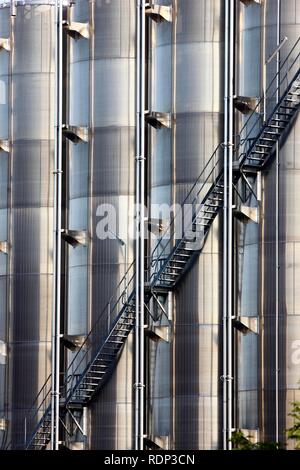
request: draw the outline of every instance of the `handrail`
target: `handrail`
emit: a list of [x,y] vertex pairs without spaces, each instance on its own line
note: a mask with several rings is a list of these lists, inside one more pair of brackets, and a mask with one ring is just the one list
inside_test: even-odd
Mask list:
[[[208,183],[212,176],[215,171],[217,172],[215,179],[213,177],[212,185],[219,174],[219,166],[221,162],[221,158],[219,156],[216,160],[216,156],[218,152],[224,146],[221,144],[219,144],[208,161],[204,168],[182,203],[181,204],[181,208],[188,202],[190,197],[192,196],[192,200],[188,203],[191,205],[195,204],[201,191]],[[181,215],[181,211],[177,211],[164,233],[161,237],[154,248],[151,253],[150,262],[148,268],[153,270],[150,275],[150,281],[155,277],[157,273],[154,267],[159,265],[160,261],[162,261],[167,249],[171,246],[172,240],[171,235],[166,242],[162,248],[161,244],[166,240],[165,236],[169,233],[176,222],[176,218]],[[161,250],[155,259],[155,254],[160,248]],[[184,228],[188,230],[192,223],[192,219],[189,226]],[[207,176],[206,174],[207,170],[209,170]],[[184,232],[181,238],[185,236]],[[197,187],[200,183],[200,188]],[[212,164],[211,168],[208,167]],[[204,177],[203,181],[200,180]]]
[[[264,100],[268,92],[271,88],[278,76],[280,76],[282,70],[285,65],[297,46],[300,42],[300,35],[299,37],[293,46],[289,53],[285,59],[280,65],[280,67],[278,71],[273,78],[267,88],[265,92],[265,95],[261,97],[253,111],[250,114],[240,131],[239,134],[241,134],[247,126],[252,116],[256,113],[259,108],[260,105]],[[296,59],[294,60],[292,64],[289,68],[284,78],[285,78],[288,73],[295,62],[299,56],[300,52],[299,52]],[[276,92],[278,88],[274,91]],[[282,83],[281,81],[280,86]]]
[[[300,56],[300,50],[297,54],[288,68],[283,77],[280,76],[284,67],[299,43],[300,43],[300,36],[295,43],[293,47],[286,58],[280,66],[279,71],[275,75],[269,85],[266,91],[264,96],[259,100],[256,106],[247,119],[239,132],[239,137],[241,137],[243,132],[249,124],[252,118],[256,115],[256,118],[252,124],[250,129],[242,139],[236,147],[236,151],[241,147],[243,148],[251,139],[251,135],[254,129],[261,120],[261,114],[257,112],[262,102],[273,99],[284,82],[288,76],[288,75],[296,63]],[[279,84],[270,96],[267,96],[267,92],[271,89],[277,77],[281,77]],[[282,95],[286,94],[286,89],[285,89]],[[246,153],[245,149],[242,154]],[[290,85],[292,85],[292,79]],[[255,136],[252,138],[255,139]]]
[[115,303],[113,309],[110,311],[112,312],[117,304],[123,296],[125,291],[128,286],[126,286],[126,280],[128,284],[133,279],[133,275],[128,282],[128,275],[130,271],[134,266],[134,261],[133,261],[120,281],[115,289],[114,293],[111,296],[109,300],[104,307],[101,312],[99,316],[93,325],[91,329],[86,337],[84,341],[75,355],[73,359],[69,365],[67,371],[71,368],[73,364],[76,360],[82,349],[84,349],[88,342],[92,334],[95,330],[98,325],[99,325],[100,321],[103,317],[105,312],[111,307],[111,304],[116,292],[122,284],[123,283],[125,283],[125,289],[124,289]]
[[[68,383],[71,382],[72,377],[79,375],[81,377],[84,372],[80,372],[80,374],[76,374],[88,354],[92,350],[93,343],[90,339],[100,322],[103,318],[108,306],[111,304],[108,302],[102,311],[98,319],[94,324],[82,346],[80,347],[72,361],[68,367],[66,373],[66,377],[64,385],[68,391]],[[125,306],[123,302],[124,294],[125,291],[123,290],[115,302],[113,306],[110,310],[110,315],[115,311],[117,306],[122,302],[123,307]],[[116,320],[117,316],[111,325],[111,317],[109,322],[107,334],[103,337],[106,338],[111,332],[115,325]],[[127,289],[132,283],[134,287],[134,274],[128,279],[126,279],[127,283]],[[91,362],[96,355],[99,349],[103,345],[99,345],[98,350],[95,351],[91,358],[89,362]],[[129,273],[131,268],[134,267],[134,263],[132,263],[127,271],[127,275]],[[118,288],[125,279],[123,277],[121,281],[118,285]],[[134,289],[132,291],[129,295],[129,297],[131,296]],[[79,357],[79,361],[77,364],[76,362]],[[113,296],[110,298],[113,299]],[[82,354],[82,357],[79,356]],[[76,382],[77,385],[77,379]]]

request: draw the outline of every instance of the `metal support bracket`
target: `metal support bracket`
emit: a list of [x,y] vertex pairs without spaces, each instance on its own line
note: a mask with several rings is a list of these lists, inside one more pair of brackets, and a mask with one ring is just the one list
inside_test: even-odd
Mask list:
[[147,337],[156,342],[160,341],[164,341],[168,343],[170,342],[170,335],[169,333],[170,327],[166,325],[157,325],[159,326],[153,325],[151,325],[146,328],[145,329],[145,333]]
[[70,22],[64,21],[63,26],[67,34],[71,37],[76,40],[83,38],[89,39],[90,37],[90,27],[89,23],[74,22]]
[[145,224],[147,228],[151,233],[155,235],[160,236],[161,234],[164,230],[168,223],[167,219],[163,220],[164,219],[154,218],[150,218],[152,219],[147,219],[145,222]]
[[67,406],[67,410],[72,419],[79,430],[83,436],[85,436],[84,432],[82,428],[76,418],[68,407]]
[[75,248],[79,245],[81,245],[86,246],[87,242],[87,232],[83,230],[75,230],[63,229],[61,235],[63,240],[69,244],[74,248]]
[[61,341],[62,343],[65,347],[73,352],[74,351],[81,348],[85,341],[87,336],[82,334],[83,335],[71,335],[63,334],[65,335],[61,335]]
[[251,317],[241,316],[232,320],[233,327],[237,329],[239,331],[244,335],[246,335],[250,333],[259,334],[259,321],[257,316]]
[[247,439],[249,439],[251,443],[256,444],[258,441],[259,443],[259,430],[257,429],[247,429],[243,428],[241,429],[240,429],[244,435],[245,435]]
[[248,6],[254,3],[255,4],[262,4],[262,0],[239,0],[246,6]]
[[255,97],[241,96],[234,96],[233,100],[234,106],[235,108],[243,114],[249,114],[254,111],[258,113],[260,112],[260,105],[259,107],[260,98]]
[[161,22],[165,21],[168,22],[172,22],[172,6],[167,6],[152,4],[147,4],[146,7],[145,12],[147,16],[151,19],[156,22]]
[[63,130],[62,128],[63,135],[74,143],[76,144],[80,142],[88,142],[89,138],[89,131],[88,127],[79,127],[73,126],[63,125]]
[[168,450],[169,448],[169,436],[150,436],[144,438],[144,442],[147,448],[155,450]]
[[171,128],[171,114],[169,113],[146,111],[145,114],[145,119],[146,123],[150,125],[156,129],[165,128]]
[[241,174],[241,176],[247,187],[249,191],[249,195],[247,195],[243,202],[245,202],[248,198],[251,193],[259,203],[260,199],[261,201],[260,194],[260,172],[256,172],[258,173],[255,175],[257,183],[257,195],[255,192],[244,171],[242,171]]
[[252,222],[259,223],[259,208],[257,207],[251,207],[246,205],[240,204],[239,204],[235,210],[234,208],[233,214],[237,219],[244,223]]
[[8,53],[11,49],[11,43],[9,38],[0,38],[0,50],[2,49],[8,51]]
[[13,17],[15,17],[17,13],[16,6],[17,8],[17,0],[12,0],[11,3],[11,8],[10,15]]
[[0,150],[1,150],[8,153],[10,152],[10,142],[7,140],[0,140]]
[[3,418],[0,418],[0,431],[6,431],[8,428],[8,423],[9,423],[7,419]]
[[0,340],[0,363],[1,365],[5,365],[7,361],[7,343],[2,340]]
[[[155,300],[159,308],[164,316],[165,316],[169,323],[170,323],[170,318],[169,320],[168,314],[166,310],[160,301],[155,292],[151,288],[152,296],[153,300]],[[156,321],[160,318],[161,318],[161,314],[155,317],[157,318],[153,320]],[[167,293],[163,292],[161,292],[161,294],[166,296],[167,298]],[[151,316],[153,319],[152,315]]]
[[5,253],[3,254],[8,254],[9,250],[9,245],[8,241],[0,241],[0,252]]

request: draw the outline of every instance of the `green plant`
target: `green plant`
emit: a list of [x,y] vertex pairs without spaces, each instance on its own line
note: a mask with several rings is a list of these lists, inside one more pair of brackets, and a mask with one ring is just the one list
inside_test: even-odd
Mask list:
[[232,433],[232,437],[230,440],[233,446],[234,450],[253,450],[253,445],[248,438],[246,438],[241,430],[237,430]]
[[238,431],[233,432],[232,437],[230,441],[232,442],[234,450],[269,450],[273,451],[282,449],[279,443],[270,441],[262,442],[252,443],[249,438],[247,438],[241,430],[236,430]]
[[287,435],[289,439],[292,439],[296,441],[296,443],[295,448],[299,450],[300,450],[300,402],[293,402],[291,403],[292,407],[292,411],[288,415],[294,419],[294,425],[290,428],[287,431]]

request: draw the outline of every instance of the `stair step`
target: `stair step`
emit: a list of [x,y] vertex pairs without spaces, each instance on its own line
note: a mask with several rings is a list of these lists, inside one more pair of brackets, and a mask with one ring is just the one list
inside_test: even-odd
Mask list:
[[272,145],[258,144],[256,144],[256,147],[259,147],[269,149],[271,150],[273,147]]
[[166,269],[169,269],[181,271],[184,269],[181,267],[171,266],[167,266]]
[[280,122],[289,123],[290,121],[286,119],[278,118],[272,118],[272,121],[276,122]]
[[96,390],[93,388],[89,388],[91,389],[83,387],[78,389],[78,393],[84,392],[84,393],[88,392],[92,392],[92,393]]
[[291,116],[290,113],[286,113],[282,112],[278,111],[280,112],[276,112],[276,115],[281,115],[286,117],[290,117]]
[[161,277],[176,277],[176,274],[172,275],[171,273],[166,273],[162,272],[161,275]]
[[250,156],[247,158],[250,160],[258,161],[263,163],[264,160],[258,157],[254,157]]
[[209,223],[201,222],[195,222],[195,225],[206,227],[208,227],[211,225]]
[[168,282],[172,283],[175,282],[176,279],[171,279],[165,278],[160,280],[163,282]]
[[296,109],[293,107],[281,105],[280,108],[282,109],[286,109],[292,111],[293,111]]

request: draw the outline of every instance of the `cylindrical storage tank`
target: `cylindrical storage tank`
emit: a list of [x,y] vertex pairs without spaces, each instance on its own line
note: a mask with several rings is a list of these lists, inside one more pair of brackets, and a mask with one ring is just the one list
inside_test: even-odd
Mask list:
[[[212,155],[216,147],[223,139],[223,83],[224,15],[223,2],[218,0],[170,0],[156,2],[161,5],[172,7],[173,22],[152,23],[151,56],[152,65],[151,76],[151,111],[171,114],[171,128],[151,129],[151,204],[180,204]],[[219,353],[221,341],[221,300],[222,296],[220,252],[221,245],[220,224],[217,217],[211,229],[202,252],[190,270],[178,285],[171,297],[172,310],[169,314],[172,326],[171,347],[158,343],[156,355],[161,364],[152,368],[152,389],[156,396],[153,402],[153,421],[150,426],[154,437],[169,437],[164,441],[172,449],[214,449],[219,447],[222,416],[220,412],[221,367]],[[171,372],[173,376],[168,383],[164,377]]]
[[[86,334],[98,318],[133,259],[134,189],[135,139],[135,0],[124,0],[96,1],[79,0],[69,8],[69,25],[73,22],[84,23],[87,27],[89,37],[69,38],[69,126],[87,128],[88,142],[69,143],[69,156],[68,229],[87,232],[87,246],[69,247],[68,285],[68,335]],[[88,409],[87,418],[88,449],[132,449],[132,339],[130,335],[114,372],[102,391]],[[107,329],[108,311],[103,313],[103,329]],[[107,217],[107,227],[103,221]],[[112,315],[120,313],[115,311]]]
[[[252,278],[251,289],[257,302],[260,324],[259,357],[258,362],[260,399],[257,405],[260,440],[275,441],[276,439],[283,443],[287,441],[286,429],[292,424],[292,419],[288,417],[293,401],[299,400],[299,342],[300,330],[298,296],[299,269],[297,260],[299,245],[299,217],[297,209],[299,203],[296,189],[299,185],[299,163],[297,159],[299,118],[297,118],[281,145],[278,156],[279,167],[276,162],[276,157],[268,170],[262,173],[262,194],[260,220],[254,243],[257,256],[257,267],[248,262],[248,279]],[[263,96],[263,91],[271,82],[276,73],[276,57],[269,61],[278,45],[277,35],[281,42],[286,35],[288,39],[280,51],[281,64],[285,60],[300,35],[299,0],[275,0],[257,4],[253,3],[247,7],[241,6],[240,15],[240,42],[243,46],[240,54],[241,60],[240,72],[243,77],[241,84],[241,95],[252,96]],[[300,50],[298,45],[286,63],[290,66]],[[267,113],[269,113],[276,100],[270,100],[267,92]],[[257,269],[257,284],[250,270]],[[289,75],[290,79],[297,70],[297,63]],[[284,80],[281,93],[288,84],[288,80]],[[250,367],[245,355],[245,369]],[[250,302],[247,311],[252,311]],[[271,95],[276,89],[272,85]],[[247,421],[253,419],[248,415]],[[253,411],[250,406],[248,413]],[[285,72],[281,72],[282,79]]]
[[[6,382],[1,381],[1,417],[8,419],[9,440],[13,449],[23,448],[25,436],[24,417],[50,373],[51,344],[52,283],[53,267],[52,262],[53,216],[53,174],[54,122],[53,117],[54,99],[54,10],[48,1],[25,1],[16,6],[16,16],[10,16],[10,7],[0,6],[1,35],[10,40],[8,51],[2,49],[0,53],[1,85],[1,138],[8,141],[7,153],[1,153],[1,241],[6,242],[7,255],[1,252],[1,338],[6,344],[7,360]],[[3,403],[3,388],[5,388],[5,399]]]

